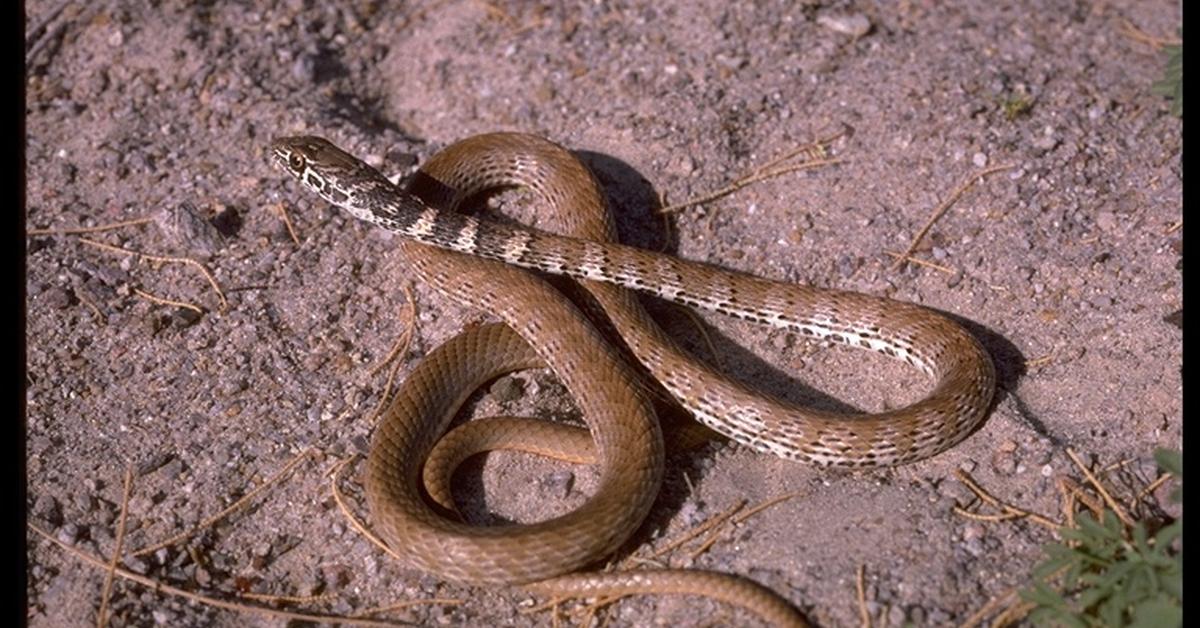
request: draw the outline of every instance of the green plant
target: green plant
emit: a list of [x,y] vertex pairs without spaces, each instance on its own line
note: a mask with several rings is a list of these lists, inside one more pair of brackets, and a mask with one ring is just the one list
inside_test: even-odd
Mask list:
[[[1182,517],[1152,532],[1142,520],[1127,527],[1112,511],[1104,510],[1102,521],[1085,514],[1078,519],[1078,528],[1061,528],[1062,543],[1049,544],[1045,549],[1049,558],[1034,570],[1034,588],[1022,592],[1022,598],[1036,605],[1028,618],[1036,625],[1078,628],[1131,626],[1149,628],[1165,628],[1182,625]],[[1172,495],[1173,500],[1182,502],[1182,454],[1160,449],[1154,453],[1159,466],[1177,478],[1180,485]],[[1061,577],[1058,589],[1046,583]]]
[[1032,108],[1033,101],[1030,97],[1023,95],[1013,95],[1002,102],[1002,110],[1007,121],[1013,121],[1020,117],[1027,115]]
[[1171,113],[1178,117],[1182,117],[1183,107],[1183,90],[1182,67],[1183,58],[1182,43],[1175,45],[1165,45],[1164,50],[1169,54],[1162,78],[1153,84],[1151,88],[1152,92],[1172,99]]

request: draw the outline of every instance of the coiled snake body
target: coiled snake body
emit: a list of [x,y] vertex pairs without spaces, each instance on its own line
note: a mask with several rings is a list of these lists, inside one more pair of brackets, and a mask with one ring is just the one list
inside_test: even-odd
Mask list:
[[[415,369],[377,430],[368,469],[367,494],[372,514],[389,545],[424,568],[455,580],[477,583],[522,583],[534,591],[597,595],[643,590],[647,583],[664,591],[696,591],[751,607],[775,622],[795,621],[794,611],[757,586],[717,574],[677,571],[566,575],[613,552],[639,525],[657,494],[662,475],[663,447],[658,425],[632,370],[572,304],[525,268],[581,279],[644,367],[704,424],[744,444],[775,455],[822,465],[860,467],[896,465],[932,456],[964,439],[982,420],[993,395],[995,376],[991,359],[973,336],[943,315],[912,304],[861,294],[773,281],[617,244],[602,194],[590,172],[563,147],[532,135],[504,133],[470,137],[436,154],[405,189],[390,182],[382,174],[323,139],[309,136],[276,139],[271,146],[277,164],[330,202],[367,221],[404,236],[400,249],[421,278],[456,300],[499,316],[510,328],[486,325],[439,348]],[[539,365],[543,360],[564,382],[586,416],[601,467],[600,487],[578,511],[530,526],[479,529],[449,519],[422,498],[421,467],[470,390],[502,372]],[[885,354],[915,366],[936,381],[931,392],[915,404],[881,413],[848,416],[791,405],[729,380],[686,354],[648,317],[631,292],[629,288],[685,304]],[[485,189],[513,185],[529,187],[558,211],[552,216],[563,236],[451,211],[458,202]]]

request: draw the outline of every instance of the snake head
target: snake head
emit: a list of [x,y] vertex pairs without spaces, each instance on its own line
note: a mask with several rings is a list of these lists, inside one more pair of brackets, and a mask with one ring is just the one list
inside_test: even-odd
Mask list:
[[381,174],[365,163],[342,150],[326,139],[315,136],[293,136],[274,139],[270,145],[276,165],[333,204],[358,214],[361,209],[355,199],[374,190],[391,188],[392,184]]

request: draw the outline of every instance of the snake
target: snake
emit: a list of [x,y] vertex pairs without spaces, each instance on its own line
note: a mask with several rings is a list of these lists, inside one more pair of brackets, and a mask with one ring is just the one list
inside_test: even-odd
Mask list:
[[[387,545],[422,569],[462,583],[518,586],[548,596],[592,597],[646,592],[697,593],[746,607],[776,625],[804,625],[799,613],[768,589],[743,578],[697,570],[580,571],[617,551],[645,519],[662,483],[664,459],[663,437],[638,371],[623,356],[626,349],[672,397],[706,426],[755,450],[824,467],[867,468],[900,465],[931,457],[961,442],[984,421],[995,390],[995,369],[989,354],[972,334],[947,315],[912,303],[861,293],[773,280],[618,243],[602,189],[591,171],[567,149],[542,137],[520,133],[489,133],[460,140],[434,155],[403,185],[325,139],[313,135],[279,137],[269,144],[274,163],[326,201],[399,237],[396,244],[418,278],[457,302],[493,315],[503,323],[477,326],[434,350],[414,368],[376,428],[368,461],[365,493],[372,517]],[[561,516],[535,524],[499,527],[470,526],[456,518],[446,491],[431,491],[422,476],[427,459],[471,392],[500,373],[545,365],[561,379],[585,417],[600,475],[598,487],[582,506]],[[730,379],[684,350],[649,317],[634,292],[894,358],[924,373],[933,383],[926,396],[906,406],[876,413],[850,414],[797,405]],[[545,231],[489,215],[463,213],[458,207],[486,190],[524,187],[553,209]],[[606,315],[624,347],[618,347],[539,273],[578,279]],[[519,447],[544,454],[539,442],[563,437],[526,424],[502,428],[504,421],[481,420],[464,423],[476,432],[518,432]]]

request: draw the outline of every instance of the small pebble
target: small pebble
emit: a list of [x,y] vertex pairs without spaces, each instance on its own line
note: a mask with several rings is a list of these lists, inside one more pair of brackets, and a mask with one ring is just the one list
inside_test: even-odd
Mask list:
[[861,37],[867,34],[871,28],[871,24],[869,20],[865,15],[854,13],[855,14],[835,15],[822,15],[817,18],[817,23],[822,26],[836,32],[848,35],[855,38]]
[[75,298],[72,292],[60,287],[52,287],[43,293],[42,298],[48,306],[54,309],[65,309],[73,305]]
[[686,526],[694,526],[699,524],[705,517],[704,508],[703,504],[695,501],[686,501],[680,508],[678,514]]
[[33,510],[35,515],[53,527],[57,527],[62,524],[63,520],[60,505],[54,497],[46,494],[41,494],[35,501]]
[[1110,211],[1102,211],[1097,213],[1095,220],[1098,227],[1102,230],[1108,232],[1116,231],[1118,227],[1118,220],[1116,214]]
[[1000,475],[1013,475],[1017,470],[1018,466],[1015,455],[1010,452],[999,451],[994,454],[991,461],[993,470]]
[[843,277],[848,278],[856,271],[860,264],[860,259],[851,255],[846,254],[839,257],[836,264],[838,271]]
[[129,570],[139,574],[145,574],[149,572],[150,566],[146,561],[139,557],[134,556],[130,556],[123,559],[123,563]]
[[1046,135],[1033,140],[1032,145],[1041,152],[1048,152],[1059,146],[1059,140],[1051,135]]
[[690,156],[685,154],[681,154],[670,161],[666,170],[667,174],[679,177],[687,177],[692,175],[696,169],[696,165],[694,159]]
[[573,472],[569,470],[560,470],[547,475],[540,479],[539,484],[539,489],[544,495],[558,499],[562,499],[567,497],[572,489],[575,481],[575,476]]
[[180,307],[175,309],[172,313],[170,320],[173,325],[179,329],[184,329],[190,327],[199,321],[203,317],[202,313],[196,311],[188,308],[184,308]]
[[524,394],[524,386],[522,381],[514,377],[503,377],[495,382],[489,390],[490,394],[495,398],[498,403],[508,403],[518,399]]
[[197,255],[211,256],[221,248],[223,238],[216,226],[193,204],[186,202],[163,206],[154,216],[155,224],[168,240],[181,250]]
[[57,539],[67,545],[74,545],[81,537],[81,529],[77,524],[69,522],[60,527],[56,536]]
[[316,56],[309,54],[300,54],[293,62],[291,68],[291,73],[294,78],[302,83],[309,84],[314,83],[316,79]]

